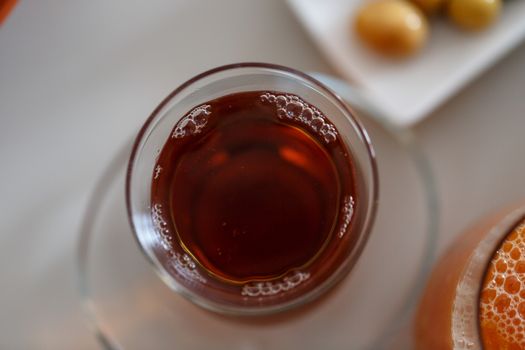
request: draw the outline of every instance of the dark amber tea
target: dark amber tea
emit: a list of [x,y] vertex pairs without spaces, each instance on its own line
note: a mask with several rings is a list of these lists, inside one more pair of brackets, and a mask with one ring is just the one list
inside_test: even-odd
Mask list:
[[[169,138],[161,150],[154,169],[151,193],[152,207],[163,211],[162,236],[172,245],[178,245],[206,274],[233,284],[276,280],[295,271],[306,271],[311,264],[315,265],[316,257],[327,249],[336,249],[337,245],[327,243],[333,238],[351,234],[352,215],[359,202],[356,192],[354,167],[351,155],[331,121],[316,108],[297,96],[285,93],[264,91],[252,91],[227,95],[194,107],[175,125]],[[310,276],[305,273],[294,279],[304,279]]]
[[127,209],[134,235],[141,249],[165,284],[179,295],[206,309],[226,314],[262,316],[293,309],[317,299],[343,279],[356,264],[369,236],[375,218],[378,196],[377,187],[378,177],[374,151],[366,131],[341,99],[319,82],[305,74],[286,67],[262,63],[239,63],[215,68],[194,77],[181,85],[163,100],[141,128],[132,149],[126,179]]

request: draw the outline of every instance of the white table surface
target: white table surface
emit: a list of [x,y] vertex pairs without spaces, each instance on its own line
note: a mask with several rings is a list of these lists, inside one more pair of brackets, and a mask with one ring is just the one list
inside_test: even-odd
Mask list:
[[[306,71],[333,72],[282,1],[232,0],[223,1],[165,0],[133,2],[121,0],[55,1],[22,0],[0,30],[0,281],[0,349],[95,349],[98,345],[84,322],[75,287],[74,252],[79,227],[89,194],[96,180],[114,153],[139,127],[158,102],[177,85],[201,71],[222,64],[241,61],[266,61],[290,66]],[[458,232],[487,210],[525,196],[525,44],[521,46],[414,128],[434,168],[442,205],[439,250],[446,246]]]

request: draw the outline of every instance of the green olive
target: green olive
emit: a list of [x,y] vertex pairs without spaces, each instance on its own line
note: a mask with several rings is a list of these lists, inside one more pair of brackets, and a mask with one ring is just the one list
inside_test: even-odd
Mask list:
[[463,28],[470,30],[480,30],[485,28],[494,22],[498,17],[500,13],[502,4],[500,0],[450,0],[448,7],[448,15],[456,24]]
[[362,41],[375,51],[390,57],[402,57],[410,55],[418,51],[426,42],[428,31],[428,26],[426,18],[418,7],[406,0],[380,0],[366,4],[357,12],[354,27],[358,35]]
[[412,2],[419,6],[426,14],[431,15],[432,15],[440,11],[443,7],[446,2],[446,0],[412,0]]

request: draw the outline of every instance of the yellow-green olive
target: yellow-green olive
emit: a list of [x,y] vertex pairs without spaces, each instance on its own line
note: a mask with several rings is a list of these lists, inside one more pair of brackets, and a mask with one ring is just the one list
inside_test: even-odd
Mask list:
[[426,18],[420,10],[413,4],[404,0],[381,0],[368,3],[358,10],[354,25],[356,31],[361,40],[374,50],[382,54],[392,57],[402,57],[407,56],[416,52],[423,46],[426,41],[428,33],[428,26]]
[[446,2],[446,0],[412,0],[412,2],[419,6],[426,14],[431,15],[436,13],[441,10]]
[[501,0],[450,0],[448,7],[448,15],[456,24],[463,28],[470,30],[480,30],[487,27],[495,21],[501,10]]

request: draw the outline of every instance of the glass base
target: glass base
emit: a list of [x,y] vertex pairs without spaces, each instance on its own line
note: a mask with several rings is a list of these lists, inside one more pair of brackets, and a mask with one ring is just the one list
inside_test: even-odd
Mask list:
[[[395,348],[406,349],[410,347],[410,322],[414,307],[433,259],[437,229],[437,200],[430,170],[426,159],[419,152],[413,136],[407,131],[395,130],[380,119],[372,118],[364,110],[359,113],[376,149],[380,179],[380,200],[377,218],[369,240],[359,261],[346,279],[324,298],[303,310],[271,319],[235,318],[216,314],[199,308],[168,288],[155,272],[139,248],[133,236],[127,217],[124,196],[125,172],[131,144],[120,151],[111,163],[95,188],[85,216],[81,231],[78,256],[80,291],[91,323],[104,347],[110,349],[212,349],[223,350],[302,349],[382,349]],[[348,100],[366,109],[365,105],[355,101],[355,91],[340,81],[330,77],[318,75],[316,77]]]

